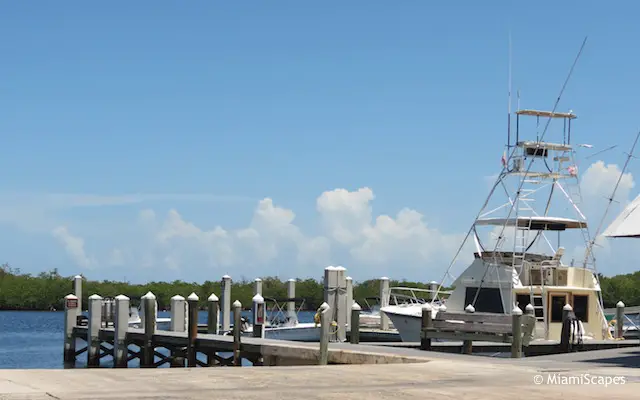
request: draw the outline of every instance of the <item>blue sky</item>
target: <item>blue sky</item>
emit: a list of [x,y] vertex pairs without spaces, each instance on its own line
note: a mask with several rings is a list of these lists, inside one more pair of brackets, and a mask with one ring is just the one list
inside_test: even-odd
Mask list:
[[[594,145],[592,152],[617,144],[618,148],[581,162],[581,173],[597,160],[621,165],[638,127],[635,47],[638,35],[636,2],[620,3],[616,10],[596,2],[489,2],[363,1],[310,3],[287,1],[242,3],[216,1],[110,2],[109,6],[73,1],[50,3],[25,1],[0,4],[0,128],[3,180],[0,190],[0,252],[2,260],[31,273],[56,267],[64,274],[84,273],[87,277],[144,281],[151,279],[217,280],[223,273],[251,278],[258,275],[321,276],[323,265],[343,264],[356,281],[378,276],[424,280],[439,279],[461,235],[467,230],[488,191],[487,178],[497,173],[506,136],[508,40],[511,31],[513,91],[520,90],[522,108],[551,109],[582,40],[588,35],[587,45],[557,109],[578,113],[573,139]],[[395,219],[404,207],[424,215],[420,227],[387,241],[372,219],[383,214]],[[598,220],[602,197],[618,176],[593,173],[608,179],[601,192],[592,192],[593,216]],[[607,274],[634,270],[628,262],[611,257],[600,270]],[[333,191],[341,188],[352,192],[369,187],[358,195]],[[630,183],[624,194],[632,198],[637,194]],[[267,204],[256,214],[259,200],[273,199]],[[322,209],[317,200],[326,192],[328,197]],[[633,244],[615,242],[611,251]],[[640,171],[637,162],[628,169],[634,175]]]

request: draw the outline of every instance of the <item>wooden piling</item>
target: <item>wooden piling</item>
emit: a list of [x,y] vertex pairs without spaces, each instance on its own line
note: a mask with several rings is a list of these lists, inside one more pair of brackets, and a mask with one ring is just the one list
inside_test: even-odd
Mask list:
[[330,316],[331,308],[325,301],[318,310],[320,314],[321,333],[320,338],[319,361],[319,365],[328,365],[328,348],[330,332],[329,330],[330,322]]
[[75,354],[76,350],[75,339],[73,335],[73,329],[76,325],[77,321],[78,297],[73,294],[68,294],[64,299],[64,342],[63,359],[65,368],[70,368],[74,367],[76,358]]
[[241,366],[241,356],[240,352],[241,342],[241,310],[242,304],[237,300],[232,304],[233,310],[234,319],[233,332],[234,341],[233,364],[235,366]]
[[353,302],[351,307],[350,318],[350,344],[358,344],[360,337],[360,316],[361,308],[357,302]]
[[[288,299],[291,299],[295,298],[296,292],[296,279],[289,279],[287,282],[287,295]],[[297,320],[297,316],[295,308],[295,301],[289,300],[286,306],[287,312],[287,317],[292,320]]]
[[115,296],[115,310],[114,333],[113,358],[114,362],[114,368],[126,368],[128,365],[128,345],[126,335],[127,335],[130,306],[130,300],[127,296],[121,295]]
[[[347,311],[352,310],[352,307],[354,303],[353,296],[353,282],[352,277],[347,276],[345,279],[346,285],[346,309]],[[347,319],[346,324],[351,330],[351,318],[352,314],[353,313],[349,312],[347,314]]]
[[[207,334],[219,334],[219,298],[213,293],[207,298]],[[215,351],[211,353],[207,354],[207,362],[208,366],[212,366],[216,365]]]
[[253,337],[264,338],[264,329],[265,307],[265,303],[264,299],[260,294],[256,294],[252,299],[253,333]]
[[[330,321],[334,321],[337,319],[336,310],[335,310],[337,303],[337,290],[338,286],[337,279],[336,267],[329,266],[324,269],[324,302],[330,305],[334,308],[330,308],[331,313],[328,317]],[[330,333],[330,339],[328,340],[335,341],[335,333]]]
[[351,311],[351,307],[347,308],[346,295],[346,268],[339,266],[335,268],[337,286],[336,289],[336,305],[337,309],[334,314],[336,317],[337,328],[336,326],[336,335],[335,339],[340,342],[346,342],[346,330],[347,316]]
[[221,288],[222,291],[221,296],[221,301],[222,327],[222,332],[229,332],[230,328],[231,301],[231,285],[232,283],[230,275],[225,275],[222,277]]
[[76,275],[73,280],[74,294],[77,298],[77,303],[78,305],[76,309],[77,316],[80,316],[82,313],[82,300],[83,296],[82,291],[82,287],[83,279],[81,275]]
[[615,316],[616,320],[615,329],[615,338],[619,339],[623,338],[623,329],[625,314],[624,315],[625,304],[621,301],[619,301],[616,305],[616,314]]
[[570,304],[566,304],[563,308],[562,321],[562,325],[560,345],[560,352],[570,352],[572,347],[571,328],[570,324],[569,317],[572,311],[572,308]]
[[522,358],[522,311],[519,307],[515,307],[512,311],[512,337],[511,358]]
[[258,294],[262,295],[262,288],[263,286],[262,279],[258,278],[255,278],[254,283],[254,290],[253,294],[255,295]]
[[92,294],[88,299],[88,317],[87,350],[87,363],[88,367],[100,366],[100,344],[99,333],[102,326],[102,297],[96,294]]
[[426,330],[432,326],[432,307],[430,303],[426,303],[422,306],[421,323],[421,341],[420,346],[421,350],[431,350],[431,339],[425,337]]
[[[389,277],[380,277],[380,290],[379,294],[380,300],[380,308],[385,307],[389,305],[389,298],[390,294],[389,281]],[[380,329],[384,331],[389,330],[389,319],[387,315],[380,311]]]
[[155,347],[153,341],[153,335],[155,334],[156,326],[156,296],[150,291],[141,298],[143,304],[144,330],[144,344],[141,349],[140,366],[141,368],[152,367],[154,363],[154,355]]
[[198,330],[198,307],[199,297],[195,293],[191,293],[187,298],[189,315],[188,318],[188,337],[187,360],[187,367],[197,367],[196,358],[197,355],[196,350],[196,342]]
[[[464,340],[463,342],[463,346],[462,350],[463,354],[467,354],[468,355],[472,354],[472,341],[470,340]],[[470,304],[465,308],[465,313],[473,313],[475,312],[475,308]]]
[[[171,309],[170,316],[171,319],[170,324],[170,330],[177,332],[185,332],[187,329],[187,304],[185,298],[179,295],[175,295],[170,300],[170,305]],[[179,349],[171,349],[172,360],[170,362],[170,367],[184,367],[185,360],[182,351]]]

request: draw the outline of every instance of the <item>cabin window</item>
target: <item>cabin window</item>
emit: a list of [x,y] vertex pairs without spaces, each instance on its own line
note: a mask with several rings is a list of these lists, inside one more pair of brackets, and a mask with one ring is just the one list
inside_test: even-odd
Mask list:
[[585,323],[588,322],[588,295],[573,295],[573,310],[576,318]]
[[481,288],[477,299],[474,305],[473,302],[478,288],[474,287],[467,287],[465,297],[465,307],[470,304],[473,304],[476,312],[504,313],[503,304],[500,289],[496,288]]
[[562,319],[563,313],[563,308],[566,304],[566,295],[551,295],[551,306],[550,304],[551,311],[551,322],[561,322],[564,320]]
[[530,295],[526,294],[517,294],[516,296],[516,300],[518,307],[523,311],[521,312],[525,313],[525,309],[527,305],[531,302],[530,297]]

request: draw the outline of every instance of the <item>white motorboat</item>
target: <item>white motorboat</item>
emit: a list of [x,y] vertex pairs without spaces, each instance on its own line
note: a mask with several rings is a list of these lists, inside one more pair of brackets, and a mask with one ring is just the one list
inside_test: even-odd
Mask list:
[[[579,340],[605,339],[610,337],[603,309],[600,287],[591,248],[593,244],[589,235],[586,218],[578,207],[580,196],[578,173],[572,143],[571,121],[576,118],[576,114],[533,110],[518,110],[515,137],[514,141],[509,128],[506,147],[502,160],[502,168],[484,204],[444,275],[438,289],[445,287],[445,280],[450,276],[462,251],[475,247],[472,261],[450,285],[454,288],[444,304],[432,308],[434,316],[440,309],[462,313],[470,303],[477,312],[508,314],[516,307],[524,310],[529,303],[533,306],[536,319],[534,339],[559,340],[562,327],[563,306],[570,304],[580,325]],[[390,305],[381,309],[393,322],[404,342],[420,342],[422,304]],[[538,121],[546,119],[562,121],[564,129],[556,135],[554,141],[543,141],[547,128],[532,141],[522,140],[520,130],[523,122],[520,117],[532,117]],[[564,249],[560,244],[560,236],[572,234],[585,245],[585,260],[580,260],[578,265],[562,263]],[[572,216],[555,216],[568,209]],[[490,228],[483,238],[479,232],[484,227]],[[497,203],[498,193],[505,194]],[[563,204],[558,206],[558,196]],[[473,245],[467,242],[473,237]]]

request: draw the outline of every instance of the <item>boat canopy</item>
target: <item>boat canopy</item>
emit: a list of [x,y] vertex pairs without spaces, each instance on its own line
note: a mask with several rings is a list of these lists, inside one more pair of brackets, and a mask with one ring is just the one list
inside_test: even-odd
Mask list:
[[519,228],[528,228],[532,230],[563,231],[567,229],[586,228],[587,224],[586,221],[581,221],[573,219],[555,217],[539,216],[535,216],[531,217],[505,218],[486,218],[475,221],[477,225],[517,226]]
[[640,237],[640,196],[638,196],[623,210],[605,230],[603,234],[606,237],[627,237],[629,238]]

